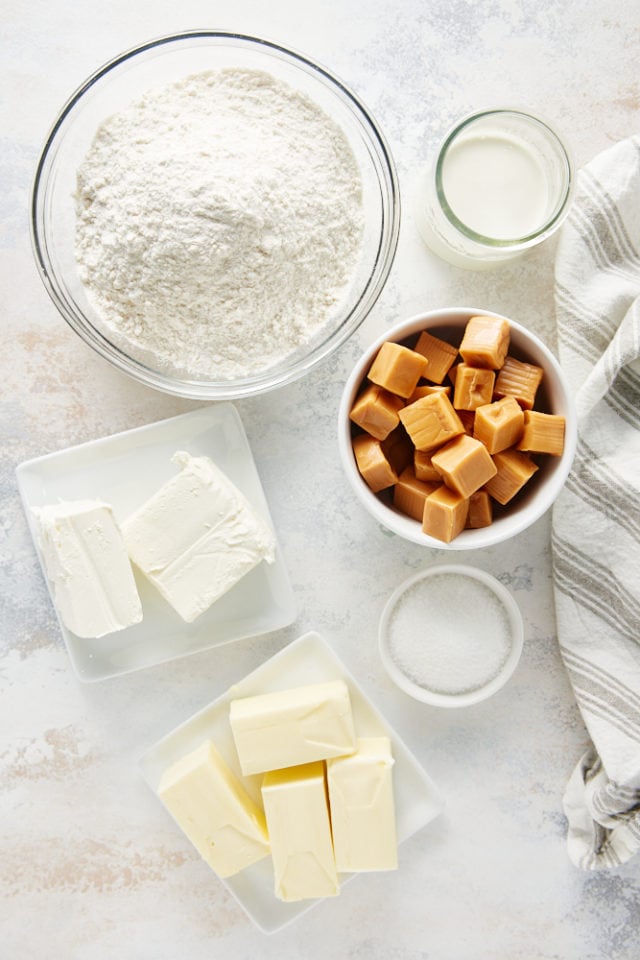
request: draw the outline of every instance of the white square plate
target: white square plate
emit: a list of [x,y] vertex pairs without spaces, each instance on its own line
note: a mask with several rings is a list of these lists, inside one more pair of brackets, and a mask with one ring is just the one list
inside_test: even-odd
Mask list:
[[[64,500],[100,498],[111,504],[120,522],[147,500],[160,486],[177,472],[170,458],[179,449],[196,456],[209,456],[246,496],[254,508],[272,526],[269,511],[244,429],[234,405],[222,403],[25,462],[17,468],[18,484],[35,546],[42,565],[32,508]],[[278,548],[274,564],[260,563],[193,623],[187,625],[138,570],[134,571],[143,607],[143,620],[138,624],[95,640],[76,637],[58,618],[72,663],[81,681],[95,681],[133,671],[230,642],[282,628],[295,620],[296,606],[288,575]]]
[[[261,776],[242,778],[228,718],[230,701],[235,698],[343,678],[349,688],[356,731],[359,736],[389,736],[394,758],[394,785],[398,842],[403,842],[435,818],[442,810],[442,801],[434,784],[414,756],[369,700],[329,645],[316,633],[311,632],[299,638],[264,663],[208,706],[190,718],[149,749],[141,761],[142,774],[156,795],[163,772],[174,762],[197,747],[206,739],[212,739],[225,759],[257,801],[261,803],[259,789]],[[265,933],[275,932],[320,901],[282,902],[275,897],[271,858],[267,857],[230,878],[220,879],[212,872],[212,882],[222,882],[237,900],[256,925]],[[353,875],[341,875],[342,882]]]

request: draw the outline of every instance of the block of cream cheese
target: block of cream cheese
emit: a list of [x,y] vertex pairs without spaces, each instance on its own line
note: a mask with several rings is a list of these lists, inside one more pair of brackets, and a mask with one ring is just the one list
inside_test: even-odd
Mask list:
[[65,626],[80,638],[98,638],[142,621],[141,604],[123,537],[110,505],[98,500],[81,500],[44,506],[33,510],[38,526],[38,537],[48,578],[52,586],[54,601]]
[[336,868],[340,872],[392,870],[398,867],[394,796],[392,774],[393,762],[389,739],[385,737],[359,738],[357,751],[353,755],[327,760],[327,778]]
[[276,896],[284,902],[338,895],[339,887],[332,846],[330,820],[327,803],[324,765],[321,761],[281,770],[271,771],[264,776],[262,794],[270,840],[274,872]]
[[158,788],[159,796],[178,824],[203,858],[220,877],[229,877],[269,854],[269,846],[264,813],[250,797],[211,741],[207,740],[196,749],[176,762],[164,773]]
[[241,768],[244,775],[260,773],[350,753],[356,749],[356,743],[349,691],[344,681],[331,681],[233,700],[230,704],[230,722]]
[[130,557],[186,622],[192,622],[263,560],[270,563],[275,560],[275,537],[266,522],[258,516],[244,496],[217,466],[207,457],[195,458],[184,452],[177,452],[171,460],[181,468],[180,472],[166,483],[123,524],[123,533]]

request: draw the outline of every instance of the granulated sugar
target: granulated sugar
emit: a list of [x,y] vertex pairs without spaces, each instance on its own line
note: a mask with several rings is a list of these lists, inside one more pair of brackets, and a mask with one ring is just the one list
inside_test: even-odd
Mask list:
[[406,676],[416,684],[435,693],[446,694],[467,693],[485,685],[497,675],[506,662],[511,646],[511,632],[508,614],[491,589],[483,583],[470,577],[453,573],[443,573],[422,579],[411,585],[396,603],[388,623],[388,646],[391,657]]
[[281,362],[324,330],[356,269],[363,233],[360,172],[345,133],[314,101],[262,70],[228,69],[195,74],[183,81],[155,89],[103,122],[78,172],[76,203],[76,260],[89,299],[115,342],[152,366],[172,372],[226,379],[251,376]]

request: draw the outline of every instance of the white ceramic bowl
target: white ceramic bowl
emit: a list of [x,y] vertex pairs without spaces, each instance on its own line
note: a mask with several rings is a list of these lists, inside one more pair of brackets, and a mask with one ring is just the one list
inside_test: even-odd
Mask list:
[[381,345],[387,341],[412,343],[423,330],[457,345],[461,341],[464,328],[471,317],[476,315],[501,316],[481,308],[451,308],[420,314],[389,328],[367,349],[355,366],[345,385],[339,411],[339,447],[344,470],[360,502],[382,525],[405,539],[427,546],[444,550],[464,550],[488,547],[519,534],[542,516],[554,502],[566,480],[575,454],[577,431],[575,408],[566,378],[556,358],[539,337],[509,317],[511,335],[510,354],[521,360],[542,366],[544,374],[536,402],[536,409],[565,417],[566,423],[563,455],[541,457],[540,468],[510,505],[499,512],[489,527],[463,530],[450,544],[425,535],[420,523],[394,509],[389,495],[373,493],[359,473],[352,448],[352,437],[356,431],[349,419],[349,413],[373,360]]
[[519,661],[523,646],[523,622],[518,606],[509,591],[490,574],[470,566],[449,564],[433,566],[412,576],[396,589],[385,605],[379,624],[379,649],[384,668],[398,687],[415,699],[439,707],[465,707],[485,700],[501,689],[512,675]]
[[[195,30],[154,40],[127,51],[99,69],[82,84],[63,108],[50,131],[37,166],[31,202],[31,230],[36,263],[44,285],[63,318],[86,343],[116,367],[145,384],[175,395],[205,400],[231,399],[257,394],[296,380],[340,346],[361,324],[377,300],[393,263],[399,231],[400,198],[394,162],[385,140],[374,119],[356,95],[326,69],[294,51],[264,39],[220,31]],[[76,174],[102,121],[142,97],[148,90],[179,81],[197,72],[230,67],[265,71],[314,101],[340,127],[348,141],[361,173],[364,222],[363,242],[352,281],[333,314],[315,338],[277,364],[253,374],[229,380],[218,377],[215,370],[191,375],[167,372],[145,352],[120,341],[93,306],[80,279],[74,250]]]

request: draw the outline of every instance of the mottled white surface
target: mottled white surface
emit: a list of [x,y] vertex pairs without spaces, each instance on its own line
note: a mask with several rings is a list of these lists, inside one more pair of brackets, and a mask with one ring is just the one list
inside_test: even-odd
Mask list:
[[[487,569],[511,588],[522,610],[526,629],[524,657],[508,686],[490,701],[459,712],[439,711],[411,701],[387,681],[376,650],[376,624],[387,595],[408,574],[445,557],[387,535],[358,505],[340,470],[334,424],[342,385],[356,356],[387,324],[421,310],[447,305],[480,306],[513,316],[554,343],[552,289],[553,241],[515,265],[490,274],[470,274],[436,262],[422,247],[415,230],[410,194],[421,165],[448,125],[464,112],[489,105],[523,105],[548,117],[568,136],[577,164],[639,128],[640,9],[636,0],[492,0],[488,2],[453,0],[331,0],[313,5],[291,0],[93,2],[35,0],[4,6],[2,36],[2,213],[0,266],[3,308],[2,393],[0,715],[0,957],[147,960],[302,957],[390,960],[636,960],[640,952],[640,861],[604,874],[582,874],[567,861],[560,797],[587,739],[558,656],[552,601],[548,516],[510,544],[455,558]],[[147,38],[192,27],[216,27],[260,34],[295,47],[329,66],[360,94],[383,126],[397,161],[405,206],[397,260],[382,298],[354,339],[304,381],[237,406],[248,433],[298,597],[301,615],[288,630],[101,684],[82,687],[71,672],[17,496],[13,467],[27,458],[178,413],[195,406],[143,388],[110,368],[69,330],[51,305],[33,266],[28,233],[28,194],[40,145],[59,107],[85,76],[107,59]],[[136,760],[146,747],[307,628],[325,635],[439,784],[447,802],[445,815],[401,849],[398,873],[363,877],[277,936],[264,939],[185,842],[140,778]]]

